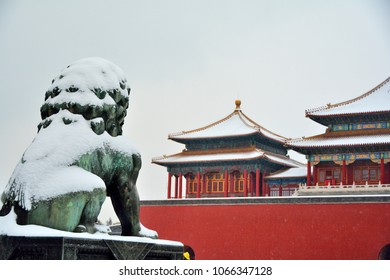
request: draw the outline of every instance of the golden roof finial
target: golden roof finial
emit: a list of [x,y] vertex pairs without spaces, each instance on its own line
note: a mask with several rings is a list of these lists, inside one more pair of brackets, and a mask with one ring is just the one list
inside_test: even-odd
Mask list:
[[241,104],[241,100],[235,100],[235,104],[236,106],[235,110],[238,111],[236,110],[241,110],[240,106]]

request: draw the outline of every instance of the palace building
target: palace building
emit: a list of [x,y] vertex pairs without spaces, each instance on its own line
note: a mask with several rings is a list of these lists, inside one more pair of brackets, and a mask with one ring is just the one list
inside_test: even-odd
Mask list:
[[[328,104],[322,107],[306,111],[306,116],[314,121],[327,127],[326,132],[319,135],[286,141],[288,147],[307,156],[307,186],[347,185],[378,185],[390,183],[390,159],[390,77],[376,87],[361,96],[347,101],[335,104]],[[311,167],[313,167],[313,179],[310,174]]]
[[[191,259],[285,259],[325,259],[390,259],[390,134],[390,77],[372,90],[351,100],[306,111],[306,116],[314,121],[327,127],[324,134],[296,139],[289,139],[274,133],[255,123],[241,111],[241,101],[236,101],[235,110],[228,116],[205,127],[169,135],[169,139],[185,145],[185,150],[176,154],[153,159],[153,163],[166,167],[168,172],[167,199],[159,200],[141,201],[140,218],[145,226],[155,229],[162,239],[178,240],[183,243]],[[307,164],[300,163],[290,158],[287,153],[290,149],[306,155]]]
[[[176,154],[153,159],[153,163],[167,167],[168,173],[168,187],[167,198],[173,198],[228,197],[269,196],[271,191],[265,182],[267,174],[292,168],[303,168],[303,164],[289,158],[285,144],[287,139],[266,129],[253,121],[243,113],[240,106],[242,101],[237,100],[235,110],[225,118],[201,128],[169,135],[169,139],[186,145],[182,152]],[[292,189],[290,184],[286,190],[290,194]],[[297,182],[290,178],[291,182],[297,187]],[[187,184],[183,187],[183,178]],[[283,186],[279,191],[283,194]]]
[[[153,163],[168,167],[167,198],[235,197],[282,196],[301,195],[308,192],[313,194],[323,192],[326,187],[332,186],[332,191],[325,191],[333,195],[337,190],[351,193],[370,191],[389,192],[390,188],[390,99],[390,77],[375,88],[351,100],[310,110],[306,110],[306,116],[316,122],[327,127],[326,132],[315,136],[291,139],[276,134],[256,123],[241,111],[241,101],[237,100],[235,110],[225,118],[204,127],[169,135],[169,139],[185,145],[185,149],[180,153],[153,159]],[[307,166],[288,157],[288,148],[307,156]],[[185,177],[185,186],[182,184]]]

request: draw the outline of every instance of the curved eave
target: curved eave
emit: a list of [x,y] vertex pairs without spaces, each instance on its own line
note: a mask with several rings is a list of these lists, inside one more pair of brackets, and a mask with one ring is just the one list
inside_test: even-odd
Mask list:
[[293,145],[289,144],[288,146],[292,148],[292,149],[299,148],[331,148],[346,147],[350,147],[369,146],[379,146],[390,145],[390,143],[386,142],[381,142],[379,143],[368,143],[350,144],[345,144],[327,145],[311,145],[305,146]]
[[168,136],[168,139],[179,143],[186,144],[193,142],[202,141],[208,141],[232,139],[235,140],[239,138],[252,137],[258,137],[262,139],[264,139],[272,143],[279,145],[284,146],[285,142],[288,138],[283,138],[286,140],[279,140],[269,137],[260,131],[254,131],[251,133],[249,133],[237,135],[227,135],[219,136],[197,137],[187,137],[189,138],[182,137]]
[[188,164],[203,163],[207,163],[226,162],[235,162],[240,161],[244,162],[258,160],[264,158],[261,156],[257,157],[249,158],[242,158],[238,159],[236,158],[213,160],[207,160],[191,161],[187,161],[183,160],[183,161],[178,160],[173,162],[167,162],[155,160],[152,160],[152,163],[163,166],[168,167],[179,165]]
[[235,135],[227,135],[217,136],[191,137],[187,137],[189,138],[184,137],[168,136],[168,139],[176,142],[185,144],[188,143],[192,142],[209,140],[228,139],[237,139],[237,138],[253,136],[257,135],[258,133],[257,131],[253,131],[253,132],[245,134]]
[[[250,151],[246,157],[242,153],[226,153],[222,156],[217,154],[195,155],[186,155],[185,152],[159,158],[153,159],[152,163],[167,167],[188,164],[210,163],[225,162],[238,162],[236,161],[244,162],[261,160],[265,160],[272,163],[282,166],[291,167],[297,167],[300,163],[285,157],[279,155],[266,153],[262,151]],[[176,157],[183,157],[183,159],[173,159]],[[258,155],[254,155],[250,156],[251,153],[258,153]],[[195,159],[189,160],[188,158],[192,157]],[[240,158],[236,155],[241,154]]]
[[318,115],[306,113],[306,117],[307,117],[320,124],[327,126],[337,123],[355,123],[363,121],[390,121],[390,110],[387,111],[376,111],[356,113],[335,114],[325,115]]
[[[390,149],[390,143],[386,142],[381,143],[373,143],[351,144],[328,145],[321,145],[301,146],[297,145],[287,144],[288,149],[291,149],[298,152],[305,154],[312,154],[324,152],[326,153],[333,152],[339,152],[343,151],[348,152],[367,152],[374,151],[383,150],[384,147],[388,146]],[[377,149],[381,147],[382,149]]]

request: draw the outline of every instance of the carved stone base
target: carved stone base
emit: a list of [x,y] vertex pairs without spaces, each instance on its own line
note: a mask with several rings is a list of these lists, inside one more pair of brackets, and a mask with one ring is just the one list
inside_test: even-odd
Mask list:
[[157,260],[161,259],[170,260],[176,260],[183,259],[183,246],[174,244],[163,244],[144,241],[146,242],[123,241],[107,239],[91,239],[64,237],[26,237],[0,236],[0,260],[99,260]]

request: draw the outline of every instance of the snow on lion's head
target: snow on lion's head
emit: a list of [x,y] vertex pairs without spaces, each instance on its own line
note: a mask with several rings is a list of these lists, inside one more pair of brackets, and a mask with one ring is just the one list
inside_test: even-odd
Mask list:
[[[42,122],[38,125],[38,129],[48,127],[52,121],[52,116],[63,110],[67,110],[72,113],[81,115],[87,120],[98,120],[91,122],[91,128],[95,133],[99,135],[106,131],[112,136],[122,135],[122,127],[128,106],[130,90],[123,72],[119,67],[107,60],[100,58],[86,58],[77,61],[71,64],[61,71],[59,75],[53,79],[52,84],[47,91],[45,95],[45,101],[41,108],[41,112]],[[71,122],[71,120],[63,119],[64,123]]]

